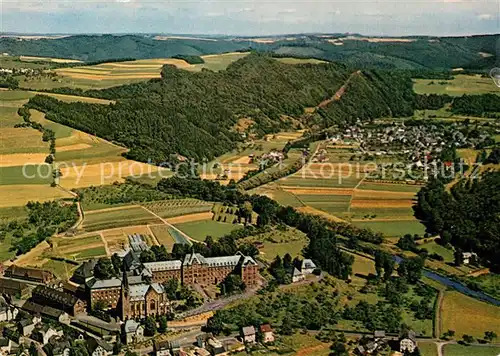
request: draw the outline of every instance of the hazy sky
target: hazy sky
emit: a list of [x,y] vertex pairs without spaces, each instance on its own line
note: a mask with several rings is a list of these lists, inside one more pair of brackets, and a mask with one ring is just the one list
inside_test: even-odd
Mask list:
[[284,1],[238,0],[162,0],[1,0],[1,32],[57,33],[105,33],[146,32],[202,34],[262,35],[271,34],[309,32],[357,32],[370,35],[403,35],[416,34],[451,35],[500,32],[500,0],[306,0]]

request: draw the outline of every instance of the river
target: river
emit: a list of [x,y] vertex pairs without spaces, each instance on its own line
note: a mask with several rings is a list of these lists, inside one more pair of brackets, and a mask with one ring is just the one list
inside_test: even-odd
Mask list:
[[[432,272],[428,270],[424,269],[423,275],[444,285],[448,287],[452,288],[460,292],[475,298],[495,305],[500,307],[500,300],[494,298],[482,292],[473,290],[461,283],[436,273]],[[398,264],[404,259],[398,256],[393,256],[395,260]]]

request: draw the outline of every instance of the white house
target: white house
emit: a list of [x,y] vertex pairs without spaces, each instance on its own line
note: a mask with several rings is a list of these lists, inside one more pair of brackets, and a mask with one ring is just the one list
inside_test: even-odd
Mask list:
[[305,275],[297,269],[298,268],[293,267],[292,274],[292,282],[294,283],[305,279]]
[[477,254],[473,252],[463,252],[462,255],[463,260],[463,264],[467,264],[474,263],[477,261]]
[[417,347],[417,344],[416,335],[414,331],[410,330],[405,337],[403,337],[400,341],[400,352],[404,353],[406,351],[413,353]]
[[260,326],[260,330],[263,336],[263,342],[266,343],[274,342],[275,340],[272,328],[271,327],[269,324],[264,324]]
[[109,344],[103,340],[99,339],[90,338],[87,343],[87,347],[91,356],[105,356],[112,355],[113,351],[113,346]]
[[246,326],[248,327],[243,327],[241,331],[243,341],[246,343],[250,343],[252,344],[256,342],[256,331],[254,327],[255,326]]
[[301,264],[301,272],[304,274],[310,274],[316,269],[316,265],[314,263],[311,259],[304,259]]
[[124,326],[125,340],[126,344],[135,343],[143,341],[144,337],[144,330],[143,326],[142,326],[134,320],[130,319],[125,322]]

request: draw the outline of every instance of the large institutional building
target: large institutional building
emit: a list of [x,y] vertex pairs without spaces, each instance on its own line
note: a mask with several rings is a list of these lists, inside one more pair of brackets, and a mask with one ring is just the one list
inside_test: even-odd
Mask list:
[[117,308],[121,315],[122,319],[133,318],[140,318],[167,314],[170,310],[170,305],[162,284],[171,279],[176,279],[187,285],[216,285],[223,281],[229,274],[238,274],[247,286],[255,286],[258,282],[259,277],[258,266],[254,259],[239,253],[232,256],[206,258],[200,254],[194,253],[186,255],[183,261],[179,260],[144,263],[140,263],[138,253],[131,251],[124,257],[124,273],[122,277],[103,280],[81,276],[86,279],[86,287],[88,291],[91,305],[100,302],[111,308]]

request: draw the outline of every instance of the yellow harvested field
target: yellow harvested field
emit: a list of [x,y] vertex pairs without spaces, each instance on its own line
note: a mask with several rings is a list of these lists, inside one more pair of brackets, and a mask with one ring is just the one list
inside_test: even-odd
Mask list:
[[309,206],[304,206],[306,207],[299,207],[295,209],[303,213],[319,216],[335,222],[347,222],[335,216]]
[[62,175],[60,181],[60,185],[66,188],[72,188],[85,187],[93,185],[98,185],[111,184],[114,182],[123,182],[127,176],[136,176],[136,177],[150,173],[158,172],[158,167],[130,160],[123,160],[118,162],[105,162],[97,164],[65,167],[60,168]]
[[212,58],[228,56],[240,55],[244,55],[249,53],[241,52],[228,52],[226,53],[218,54],[214,54],[201,56],[201,58],[205,59],[208,58]]
[[73,166],[60,168],[62,175],[59,184],[68,189],[84,187],[88,187],[92,185],[100,185],[111,184],[115,182],[124,182],[126,177],[133,176],[137,177],[158,171],[158,167],[143,163],[129,160],[124,160],[117,162],[106,162],[95,164],[77,166]]
[[0,167],[17,166],[21,166],[25,164],[44,164],[47,154],[22,154],[12,154],[0,155]]
[[412,200],[352,200],[351,204],[351,208],[410,208],[414,205]]
[[[114,101],[112,100],[103,99],[87,97],[71,95],[60,94],[52,93],[42,93],[44,95],[50,96],[62,101],[67,102],[76,102],[76,101],[92,103],[103,104],[107,104],[114,103]],[[35,94],[41,94],[37,92],[36,92],[29,92]]]
[[460,337],[465,334],[471,335],[475,337],[483,337],[485,331],[493,331],[497,334],[500,334],[500,308],[467,296],[456,291],[446,291],[444,297],[441,310],[442,320],[441,330],[455,330],[456,334]]
[[121,228],[117,228],[105,230],[101,231],[101,235],[106,242],[111,253],[121,250],[125,249],[129,245],[128,240],[128,235],[137,233],[141,235],[149,235],[154,236],[148,226],[140,225],[138,226],[132,226]]
[[354,191],[353,189],[331,188],[317,188],[319,189],[312,188],[308,188],[287,186],[281,186],[282,189],[288,192],[292,193],[296,195],[339,195],[348,196],[352,195]]
[[91,145],[84,143],[80,143],[78,144],[69,145],[67,146],[57,147],[57,152],[71,151],[76,150],[81,150],[92,147]]
[[395,199],[398,197],[409,199],[415,197],[415,194],[411,192],[384,191],[370,190],[364,190],[358,189],[354,191],[353,199],[381,199],[386,198],[391,199]]
[[205,212],[203,213],[197,213],[185,215],[180,216],[166,219],[168,220],[166,221],[171,224],[178,224],[188,222],[198,221],[205,220],[211,220],[214,213],[210,212]]
[[0,185],[0,207],[22,206],[26,205],[28,201],[46,201],[63,198],[71,198],[72,195],[58,188],[45,185]]
[[47,261],[39,258],[43,253],[51,250],[51,248],[47,241],[43,241],[25,254],[19,256],[13,263],[20,266],[31,266],[35,267],[43,264]]
[[231,162],[231,164],[249,164],[251,163],[251,159],[247,156],[243,156],[245,157],[240,157]]
[[53,58],[45,57],[25,56],[20,56],[20,60],[23,61],[47,61],[57,63],[81,63],[81,61],[79,60],[71,59]]

